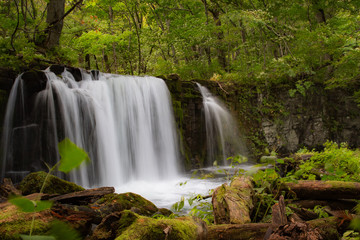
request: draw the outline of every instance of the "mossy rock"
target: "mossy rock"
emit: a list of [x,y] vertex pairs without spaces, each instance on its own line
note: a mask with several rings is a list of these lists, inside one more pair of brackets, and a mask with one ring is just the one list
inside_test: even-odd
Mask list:
[[200,223],[201,220],[190,217],[186,217],[174,219],[155,219],[143,216],[137,216],[131,225],[124,230],[124,228],[119,229],[120,234],[115,240],[138,240],[142,239],[153,240],[160,240],[164,239],[171,240],[191,240],[200,239],[200,235],[206,235],[206,225]]
[[150,201],[135,193],[127,192],[129,193],[118,194],[114,193],[108,194],[103,197],[93,204],[93,207],[97,208],[101,213],[102,216],[105,216],[116,211],[131,210],[141,215],[150,216],[157,212],[158,208]]
[[[85,190],[82,187],[68,181],[59,178],[53,175],[49,175],[46,181],[43,193],[52,194],[65,194]],[[42,186],[48,173],[41,171],[37,172],[31,173],[24,178],[20,184],[20,189],[23,195],[26,195],[40,192]]]
[[138,215],[133,212],[129,210],[125,210],[121,212],[116,212],[109,215],[104,218],[101,223],[97,226],[89,237],[88,240],[101,240],[114,239],[124,231],[135,221],[138,219],[139,215]]
[[46,210],[39,213],[27,213],[19,211],[17,207],[13,205],[9,205],[0,210],[0,239],[5,240],[16,240],[21,239],[19,235],[22,234],[28,235],[30,233],[32,218],[35,217],[33,230],[32,235],[43,235],[47,233],[50,229],[53,218],[50,213],[50,210]]

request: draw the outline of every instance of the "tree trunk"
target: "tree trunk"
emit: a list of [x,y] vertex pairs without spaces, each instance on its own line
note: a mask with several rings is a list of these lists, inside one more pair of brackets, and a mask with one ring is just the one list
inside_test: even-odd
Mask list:
[[305,181],[300,181],[297,183],[285,183],[284,189],[295,193],[298,198],[303,199],[360,199],[360,183],[356,182],[327,181],[319,181],[315,180],[311,181],[307,180]]
[[59,45],[59,41],[61,34],[63,26],[63,18],[65,11],[65,0],[52,0],[48,3],[47,12],[47,17],[46,21],[48,25],[49,28],[47,34],[48,34],[46,43],[45,45],[47,49],[50,49],[58,45]]
[[251,196],[253,191],[253,187],[250,178],[244,176],[242,177],[238,177],[233,180],[230,186],[224,183],[221,187],[216,188],[213,194],[212,199],[214,218],[215,224],[224,224],[228,223],[235,224],[240,224],[247,223],[251,221],[250,216],[250,211],[253,206],[252,200]]

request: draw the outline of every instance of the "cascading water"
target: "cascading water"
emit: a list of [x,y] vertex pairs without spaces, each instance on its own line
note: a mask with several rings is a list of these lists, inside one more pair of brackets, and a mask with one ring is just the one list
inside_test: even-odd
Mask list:
[[238,155],[245,156],[247,155],[246,148],[242,141],[240,134],[235,121],[229,110],[225,107],[217,97],[213,96],[207,88],[197,83],[197,85],[203,98],[203,102],[206,130],[207,165],[210,166],[215,162],[219,165],[228,165],[230,162],[225,161],[229,157]]
[[[28,88],[20,75],[15,82],[8,103],[4,129],[2,150],[3,158],[1,177],[17,173],[24,173],[45,168],[43,162],[53,165],[59,160],[57,149],[57,143],[66,137],[88,152],[91,160],[90,164],[82,167],[71,175],[70,179],[85,187],[102,186],[119,186],[131,180],[156,180],[179,176],[178,147],[170,96],[166,85],[163,80],[153,77],[143,77],[123,76],[100,73],[96,82],[87,72],[82,72],[82,81],[77,82],[71,73],[66,70],[59,76],[45,69],[46,80],[44,89],[29,97],[27,93]],[[32,104],[27,103],[31,100]]]

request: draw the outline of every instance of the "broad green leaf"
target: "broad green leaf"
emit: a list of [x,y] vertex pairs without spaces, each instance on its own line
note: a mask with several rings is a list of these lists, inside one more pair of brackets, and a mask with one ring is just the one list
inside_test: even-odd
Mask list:
[[35,212],[39,212],[44,210],[49,209],[52,207],[53,202],[49,201],[36,201],[35,204],[36,202]]
[[9,202],[10,202],[19,208],[21,211],[26,212],[39,212],[48,209],[50,209],[52,205],[52,202],[48,201],[32,201],[26,198],[22,197],[16,197],[9,200]]
[[68,138],[65,138],[63,141],[59,142],[58,147],[61,158],[60,161],[60,165],[58,169],[60,171],[67,173],[76,168],[80,166],[83,161],[89,161],[89,159],[88,155],[84,150],[80,148]]
[[35,202],[32,201],[26,198],[20,197],[17,197],[10,199],[9,202],[16,206],[23,212],[35,212]]
[[24,240],[58,240],[53,236],[48,236],[32,235],[33,236],[25,235],[20,235],[20,237]]
[[74,240],[81,240],[81,238],[78,232],[65,223],[60,221],[57,221],[53,223],[50,230],[50,233],[53,237],[54,235],[56,239],[61,240],[59,239]]

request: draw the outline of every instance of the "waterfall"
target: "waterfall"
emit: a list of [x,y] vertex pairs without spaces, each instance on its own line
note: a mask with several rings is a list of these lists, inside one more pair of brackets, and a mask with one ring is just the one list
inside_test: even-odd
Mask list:
[[17,173],[26,173],[44,168],[44,162],[52,166],[60,160],[57,148],[57,143],[66,137],[88,152],[91,160],[90,164],[82,166],[71,174],[69,179],[85,187],[106,186],[118,186],[132,180],[144,180],[149,181],[169,178],[178,176],[178,146],[170,95],[166,85],[162,79],[151,77],[120,76],[112,74],[98,73],[96,79],[85,71],[81,72],[82,80],[77,82],[72,74],[66,70],[59,76],[49,70],[45,70],[46,80],[44,89],[31,96],[26,95],[27,88],[21,75],[16,79],[9,98],[5,120],[2,142],[2,168],[1,177]]
[[227,161],[228,156],[229,157],[241,155],[242,156],[246,156],[247,152],[246,148],[242,140],[234,118],[224,104],[206,88],[198,83],[196,83],[199,89],[203,99],[203,105],[205,118],[206,134],[206,146],[207,152],[206,161],[206,165],[213,165],[215,162],[219,165],[229,165],[231,161]]

